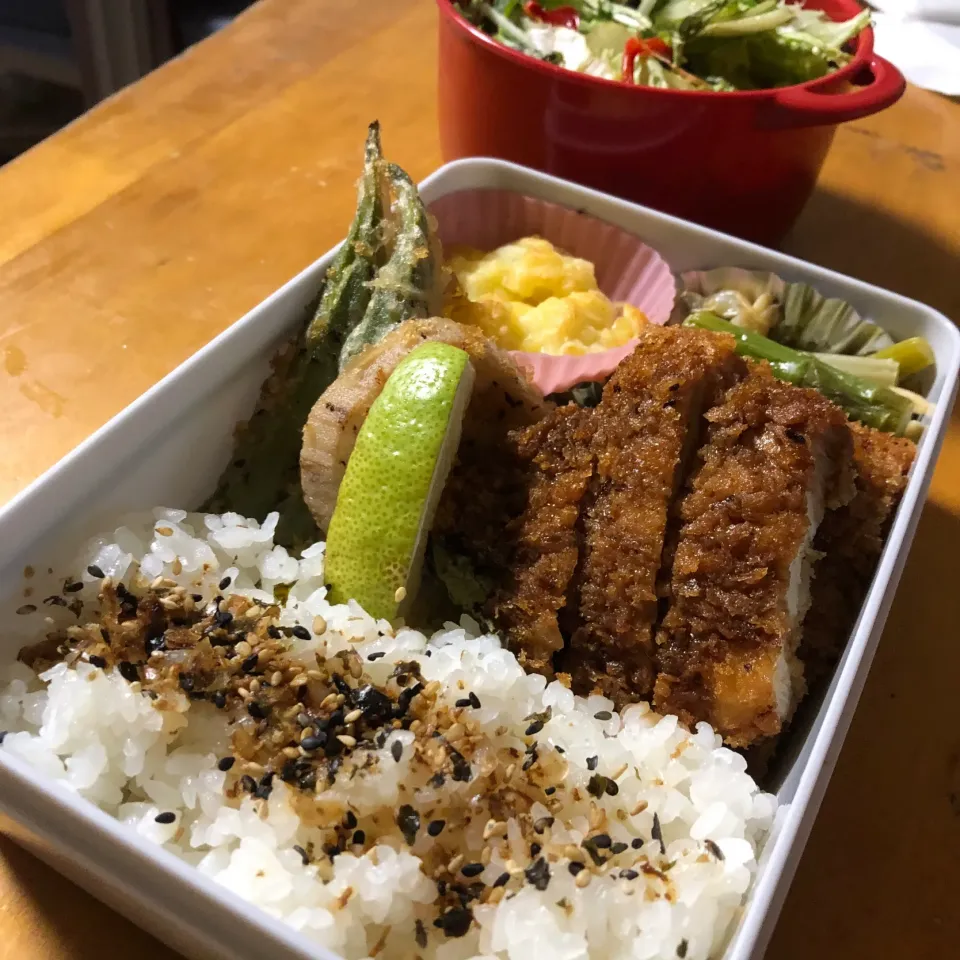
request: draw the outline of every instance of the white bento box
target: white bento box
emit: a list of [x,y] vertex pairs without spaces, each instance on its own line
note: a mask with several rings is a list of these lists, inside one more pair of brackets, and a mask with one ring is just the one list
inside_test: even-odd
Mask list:
[[[826,695],[808,726],[794,730],[789,762],[781,772],[777,792],[782,808],[763,854],[756,884],[725,956],[727,960],[743,960],[763,954],[859,697],[913,536],[955,396],[960,358],[960,334],[948,319],[924,305],[815,266],[608,196],[501,161],[478,159],[447,164],[422,183],[421,193],[428,204],[443,196],[477,188],[507,189],[578,209],[633,232],[659,251],[675,271],[726,265],[763,269],[811,284],[827,295],[843,298],[899,338],[923,334],[937,353],[937,375],[928,396],[938,406],[919,446],[913,472],[856,629]],[[56,546],[92,532],[118,513],[162,504],[191,507],[204,500],[230,453],[234,424],[250,413],[274,348],[302,319],[331,260],[332,252],[318,260],[160,382],[0,510],[0,603],[6,611],[20,602],[24,566],[47,566]],[[0,755],[0,811],[8,817],[2,827],[35,854],[174,948],[195,958],[333,958],[330,954],[211,881],[163,849],[150,847],[111,817],[7,755]],[[17,645],[5,632],[1,656],[14,659]]]

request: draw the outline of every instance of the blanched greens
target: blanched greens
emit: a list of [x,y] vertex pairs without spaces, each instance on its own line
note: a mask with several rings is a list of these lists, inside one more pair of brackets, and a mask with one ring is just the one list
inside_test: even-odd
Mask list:
[[871,22],[867,10],[844,22],[834,22],[817,10],[809,10],[782,0],[629,0],[621,3],[610,0],[543,0],[539,3],[516,0],[455,0],[474,23],[508,46],[575,71],[649,86],[685,89],[748,90],[793,85],[822,77],[850,60],[844,46]]
[[687,325],[733,335],[737,343],[737,352],[752,359],[767,361],[775,377],[800,386],[816,389],[844,409],[850,417],[882,431],[903,435],[915,411],[912,400],[891,389],[839,369],[811,354],[793,349],[754,332],[738,327],[708,311],[696,311],[683,322]]

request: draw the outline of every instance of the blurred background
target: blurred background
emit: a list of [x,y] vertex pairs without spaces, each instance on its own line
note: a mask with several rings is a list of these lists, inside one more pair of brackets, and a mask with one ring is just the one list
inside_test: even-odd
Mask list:
[[92,105],[140,77],[222,27],[251,4],[254,0],[0,0],[0,164],[5,163],[70,121]]

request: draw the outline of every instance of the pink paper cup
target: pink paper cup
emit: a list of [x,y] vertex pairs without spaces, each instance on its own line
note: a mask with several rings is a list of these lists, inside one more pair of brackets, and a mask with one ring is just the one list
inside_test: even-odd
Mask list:
[[[505,190],[475,189],[452,193],[431,203],[428,210],[437,220],[439,238],[444,247],[465,246],[488,251],[526,236],[538,235],[571,255],[593,262],[599,289],[614,302],[626,302],[641,310],[651,322],[662,326],[669,319],[676,296],[676,286],[672,271],[660,255],[635,235],[583,213],[552,203]],[[530,373],[531,379],[545,395],[564,391],[579,383],[600,380],[608,376],[636,345],[634,340],[618,348],[576,356],[556,356],[548,354],[510,351],[515,360]]]

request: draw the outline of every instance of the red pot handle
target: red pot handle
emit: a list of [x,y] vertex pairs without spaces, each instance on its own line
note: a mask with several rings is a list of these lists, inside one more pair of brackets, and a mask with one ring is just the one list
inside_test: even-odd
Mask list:
[[778,126],[790,126],[832,125],[861,118],[879,111],[894,104],[905,92],[906,82],[899,70],[886,59],[872,53],[860,69],[871,74],[871,82],[852,93],[818,92],[817,87],[789,88],[778,91],[774,94]]

